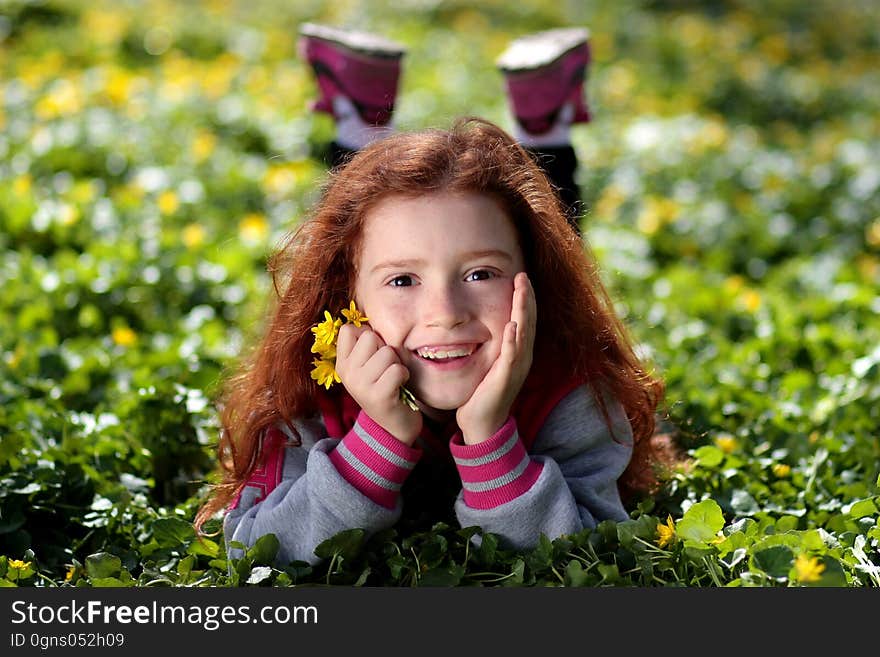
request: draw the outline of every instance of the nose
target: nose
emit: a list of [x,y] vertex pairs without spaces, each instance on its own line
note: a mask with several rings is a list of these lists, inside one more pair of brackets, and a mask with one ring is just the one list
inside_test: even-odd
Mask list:
[[450,329],[466,322],[469,316],[468,302],[465,294],[453,284],[438,284],[426,289],[422,301],[423,305],[422,312],[425,324],[430,327]]

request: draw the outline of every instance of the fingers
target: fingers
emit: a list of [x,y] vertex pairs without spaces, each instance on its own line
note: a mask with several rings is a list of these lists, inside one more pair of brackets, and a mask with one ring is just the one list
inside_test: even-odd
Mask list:
[[359,339],[360,335],[369,330],[367,326],[357,327],[352,324],[345,324],[340,327],[337,340],[337,357],[344,360],[349,358],[351,353]]
[[511,311],[511,321],[516,323],[516,343],[519,350],[526,349],[530,351],[534,341],[537,320],[536,297],[526,272],[518,272],[514,279],[514,290]]
[[[337,371],[341,369],[340,376],[344,378],[344,374],[359,370],[359,378],[369,384],[376,384],[387,370],[396,364],[407,373],[403,376],[408,379],[408,371],[400,362],[396,353],[392,347],[386,345],[379,335],[367,327],[355,327],[349,324],[341,326],[337,346]],[[397,377],[401,376],[398,370]]]

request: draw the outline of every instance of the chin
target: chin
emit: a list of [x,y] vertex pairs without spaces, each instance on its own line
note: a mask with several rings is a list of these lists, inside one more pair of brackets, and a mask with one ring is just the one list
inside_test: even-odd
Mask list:
[[431,408],[440,411],[455,411],[466,403],[473,391],[471,391],[467,394],[461,394],[417,395],[418,399]]

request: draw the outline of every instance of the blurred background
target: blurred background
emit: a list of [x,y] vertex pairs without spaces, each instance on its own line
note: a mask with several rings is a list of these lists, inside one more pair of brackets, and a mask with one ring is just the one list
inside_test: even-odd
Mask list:
[[671,423],[704,468],[680,473],[658,500],[657,514],[678,513],[709,494],[731,515],[750,516],[795,509],[806,524],[844,532],[828,518],[848,501],[877,493],[880,373],[880,4],[869,0],[799,2],[780,0],[532,0],[359,2],[351,0],[144,1],[0,0],[0,554],[19,560],[32,549],[48,577],[60,580],[95,549],[111,550],[131,569],[142,557],[135,545],[169,546],[155,538],[155,519],[191,520],[213,463],[216,423],[212,401],[224,373],[259,326],[269,291],[265,257],[310,208],[326,170],[317,156],[335,134],[329,118],[308,111],[316,89],[310,70],[295,54],[298,25],[310,21],[378,32],[408,46],[396,112],[400,129],[449,125],[459,114],[478,114],[512,129],[496,58],[515,37],[552,27],[583,26],[590,30],[593,59],[586,90],[594,121],[572,129],[586,211],[581,226],[641,351],[667,381]]

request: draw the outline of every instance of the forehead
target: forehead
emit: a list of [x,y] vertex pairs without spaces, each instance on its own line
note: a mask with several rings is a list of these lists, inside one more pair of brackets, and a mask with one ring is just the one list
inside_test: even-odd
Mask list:
[[405,251],[414,248],[438,253],[447,253],[459,250],[499,249],[509,252],[512,256],[520,254],[519,240],[512,220],[493,195],[476,192],[436,192],[414,197],[394,195],[383,198],[366,213],[359,256],[366,259],[386,255],[390,252]]

